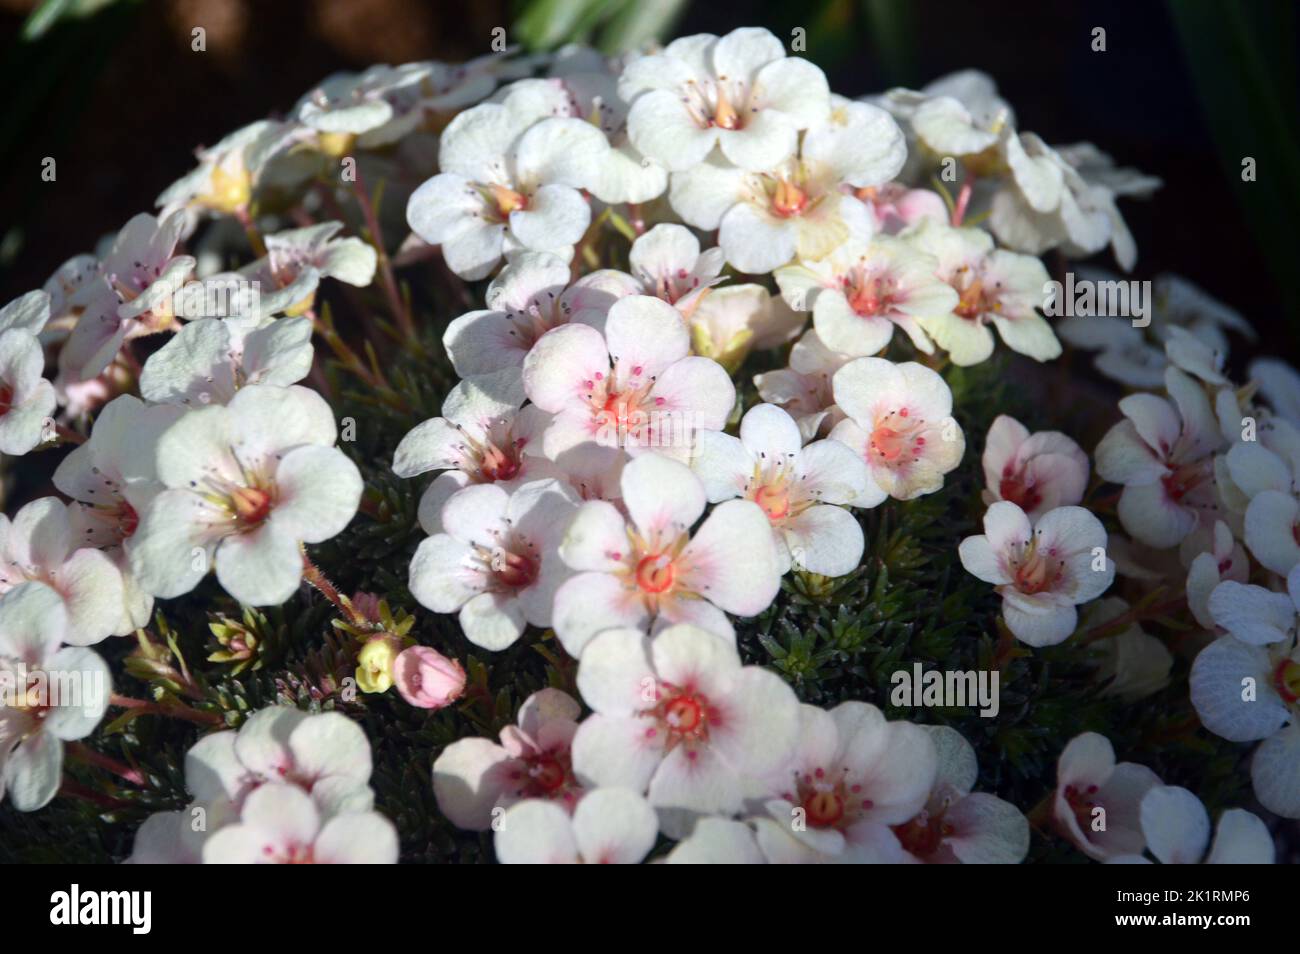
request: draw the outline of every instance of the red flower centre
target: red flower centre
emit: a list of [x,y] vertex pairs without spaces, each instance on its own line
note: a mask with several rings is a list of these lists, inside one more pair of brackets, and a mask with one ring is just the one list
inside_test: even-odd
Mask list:
[[635,573],[636,583],[644,591],[653,594],[660,594],[672,587],[675,577],[675,569],[671,556],[665,552],[644,557],[638,562]]
[[1037,508],[1042,502],[1042,495],[1037,488],[1027,483],[1022,473],[1013,472],[1010,465],[1004,471],[999,486],[999,494],[1002,500],[1016,503],[1023,511],[1030,512]]
[[270,512],[272,500],[269,492],[253,487],[237,487],[231,492],[230,501],[239,522],[249,528],[259,525],[266,519]]
[[1287,659],[1283,659],[1276,668],[1274,674],[1275,688],[1287,703],[1294,703],[1300,700],[1300,663]]
[[513,590],[529,586],[536,580],[539,572],[537,561],[528,556],[502,550],[493,555],[491,564],[494,575],[501,584]]

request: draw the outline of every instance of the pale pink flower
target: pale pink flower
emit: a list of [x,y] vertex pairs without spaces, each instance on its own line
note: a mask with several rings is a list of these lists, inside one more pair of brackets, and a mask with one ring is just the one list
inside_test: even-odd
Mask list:
[[959,303],[958,293],[936,275],[937,260],[899,238],[877,237],[868,244],[852,240],[841,245],[822,261],[805,261],[777,269],[775,276],[784,298],[795,310],[812,310],[814,327],[822,341],[832,349],[854,357],[875,355],[889,344],[896,326],[904,331],[918,350],[930,354],[935,347],[922,326],[922,319],[950,313]]
[[797,151],[787,159],[755,171],[736,167],[716,156],[673,175],[669,195],[673,210],[692,226],[708,231],[718,230],[718,241],[729,263],[739,271],[754,274],[769,272],[793,260],[812,261],[823,259],[848,239],[864,242],[871,238],[874,223],[866,206],[841,185],[866,187],[881,184],[899,173],[906,156],[902,133],[888,113],[875,106],[835,98],[830,116],[802,133]]
[[[1182,787],[1157,785],[1147,791],[1139,806],[1139,821],[1150,852],[1162,864],[1273,864],[1276,852],[1272,837],[1266,825],[1255,815],[1242,809],[1228,809],[1222,813],[1212,846],[1210,818],[1202,802],[1193,793]],[[1107,859],[1109,863],[1150,863],[1144,855],[1118,855]]]
[[398,836],[393,824],[383,816],[372,811],[342,813],[331,817],[323,817],[311,796],[294,785],[263,786],[248,796],[238,821],[220,828],[203,844],[202,856],[204,864],[396,864],[398,856]]
[[856,500],[866,488],[865,464],[849,447],[831,438],[803,446],[797,424],[784,409],[766,403],[752,407],[741,422],[739,439],[720,432],[702,433],[692,467],[703,482],[711,503],[738,497],[756,502],[770,521],[783,572],[794,566],[828,576],[840,576],[857,568],[865,545],[861,527],[845,506]]
[[570,748],[581,710],[577,701],[560,690],[547,688],[531,694],[521,705],[515,723],[500,732],[500,744],[484,738],[461,738],[447,746],[433,764],[433,787],[440,811],[459,828],[486,831],[503,808],[525,799],[551,799],[571,813],[584,791],[573,774]]
[[866,703],[849,701],[827,711],[808,705],[800,706],[797,721],[800,730],[793,757],[780,771],[763,776],[762,790],[769,794],[760,801],[764,814],[755,820],[758,844],[770,863],[896,863],[908,860],[894,830],[922,810],[935,780],[937,764],[936,748],[925,730],[908,722],[887,721],[879,709]]
[[42,497],[25,505],[11,518],[0,514],[0,595],[30,581],[44,583],[62,600],[68,629],[61,637],[63,642],[77,646],[94,645],[109,636],[127,633],[133,628],[125,613],[125,593],[121,573],[111,557],[92,545],[87,546],[72,510],[56,497]]
[[929,189],[910,188],[895,181],[876,187],[866,187],[853,190],[855,197],[867,204],[872,213],[875,233],[894,236],[906,228],[927,220],[946,224],[950,218],[947,208],[939,194]]
[[610,308],[604,334],[587,325],[571,324],[551,330],[538,341],[525,361],[523,379],[528,397],[540,408],[555,415],[542,440],[546,455],[551,458],[586,441],[626,448],[633,456],[650,450],[687,460],[697,431],[722,429],[735,402],[735,388],[725,370],[709,358],[690,356],[689,334],[676,309],[655,297],[637,295],[620,299]]
[[660,811],[667,835],[682,837],[696,816],[739,812],[747,792],[747,779],[777,771],[791,757],[799,732],[799,704],[792,690],[776,674],[756,666],[743,666],[731,640],[686,624],[669,626],[653,638],[633,629],[612,629],[594,638],[580,660],[577,682],[584,701],[595,711],[581,723],[573,741],[574,770],[579,779],[594,785],[623,787],[648,794],[650,804]]
[[1089,469],[1089,459],[1076,442],[1061,432],[1051,431],[1031,433],[1020,422],[1006,415],[998,415],[987,433],[982,461],[985,483],[982,499],[986,505],[1002,499],[1017,504],[1033,521],[1056,507],[1080,504],[1087,485]]
[[630,272],[641,284],[645,292],[674,305],[685,319],[689,319],[696,306],[712,287],[725,280],[721,273],[724,263],[723,250],[716,247],[701,251],[699,241],[689,229],[681,225],[665,223],[657,225],[638,237],[633,243],[629,256]]
[[1028,821],[1019,809],[1010,803],[990,794],[972,791],[978,777],[978,767],[974,750],[960,733],[948,726],[925,726],[937,753],[937,770],[925,807],[906,823],[893,826],[893,831],[903,849],[916,860],[928,863],[1017,864],[1024,860],[1029,848],[1030,834]]
[[570,573],[556,551],[577,502],[576,494],[554,479],[526,483],[510,493],[497,484],[470,485],[450,496],[441,513],[442,532],[423,540],[410,563],[409,584],[413,596],[425,607],[440,613],[456,612],[465,635],[474,644],[490,650],[503,650],[518,639],[527,624],[543,627],[550,626],[556,590]]
[[660,54],[634,58],[621,73],[618,93],[631,104],[626,127],[632,143],[643,155],[676,172],[699,165],[716,145],[730,162],[747,169],[766,169],[795,152],[799,131],[828,116],[831,98],[825,77],[819,68],[803,58],[788,58],[782,41],[763,28],[740,28],[720,38],[706,33],[680,38],[667,45]]
[[570,267],[555,255],[543,252],[524,252],[512,259],[490,283],[485,298],[487,308],[462,314],[448,325],[442,341],[458,375],[465,377],[487,374],[509,368],[518,369],[537,340],[550,329],[575,321],[601,328],[610,306],[620,297],[641,292],[638,282],[630,276],[613,270],[602,270],[585,275],[570,285]]
[[781,407],[791,414],[798,423],[803,440],[808,441],[829,430],[843,418],[843,412],[835,405],[832,389],[832,377],[850,358],[825,346],[813,328],[803,334],[790,350],[788,367],[755,375],[754,383],[764,401]]
[[41,583],[25,583],[0,597],[0,798],[7,796],[12,806],[22,812],[40,809],[53,799],[61,783],[65,741],[79,740],[91,734],[106,711],[112,689],[109,667],[95,651],[75,646],[61,646],[70,636],[64,602],[56,591]]
[[371,810],[374,796],[368,785],[372,769],[370,744],[360,726],[339,712],[310,714],[285,706],[272,706],[253,713],[238,731],[228,730],[204,736],[185,754],[185,785],[198,801],[206,803],[230,802],[238,812],[252,793],[264,787],[294,787],[308,793],[324,816]]
[[854,449],[868,465],[868,486],[854,506],[875,507],[887,497],[906,500],[937,491],[943,486],[944,476],[960,463],[966,445],[963,432],[951,414],[953,397],[947,384],[938,373],[916,362],[897,364],[880,358],[861,358],[848,363],[835,373],[832,384],[835,401],[847,418],[835,426],[830,436]]
[[185,214],[176,211],[161,221],[144,212],[132,218],[119,232],[101,265],[99,279],[78,322],[60,355],[60,366],[78,381],[97,377],[112,362],[125,340],[177,327],[172,299],[196,266],[194,257],[173,254],[185,226]]
[[973,576],[995,585],[1003,600],[1003,615],[1009,629],[1019,640],[1036,647],[1054,645],[1068,638],[1077,627],[1077,606],[1101,595],[1112,583],[1116,566],[1105,554],[1107,538],[1103,525],[1083,507],[1060,507],[1046,513],[1034,524],[1017,504],[1002,500],[991,505],[983,518],[985,534],[965,538],[958,547],[962,564]]
[[518,370],[508,369],[461,380],[451,391],[442,405],[442,415],[422,422],[402,438],[394,454],[393,471],[405,479],[435,470],[439,472],[422,494],[418,509],[419,524],[431,535],[441,531],[441,510],[456,491],[475,484],[497,484],[509,492],[529,481],[553,476],[555,469],[541,454],[541,439],[550,418],[533,404],[523,407],[525,396]]
[[1117,513],[1125,530],[1139,541],[1157,547],[1174,547],[1199,525],[1212,525],[1217,510],[1212,453],[1224,442],[1208,398],[1200,385],[1177,368],[1169,367],[1165,373],[1166,388],[1173,401],[1151,394],[1132,394],[1118,403],[1126,419],[1112,427],[1095,450],[1098,476],[1123,486]]
[[769,520],[761,508],[748,500],[732,500],[719,504],[692,534],[707,505],[704,487],[687,466],[658,455],[644,455],[627,464],[621,477],[623,512],[606,501],[589,501],[579,508],[560,545],[560,557],[577,573],[556,590],[553,625],[567,653],[577,658],[591,638],[601,630],[616,627],[661,627],[670,623],[689,622],[732,640],[735,632],[724,611],[744,616],[756,615],[769,605],[779,591],[780,564]]
[[530,800],[519,803],[505,812],[496,830],[494,843],[498,861],[503,864],[636,864],[641,862],[654,846],[659,828],[655,811],[640,794],[623,788],[602,788],[587,794],[570,815],[552,801]]
[[1151,788],[1160,784],[1159,778],[1147,767],[1131,762],[1116,763],[1113,748],[1108,738],[1088,731],[1072,739],[1059,757],[1053,814],[1061,833],[1092,859],[1104,860],[1117,855],[1141,854],[1146,845],[1139,818],[1141,800]]
[[318,393],[298,386],[251,385],[240,389],[227,406],[212,405],[192,410],[164,432],[157,445],[157,476],[165,487],[144,510],[130,554],[133,575],[144,591],[167,599],[193,590],[214,562],[221,585],[244,604],[271,605],[285,602],[299,586],[303,571],[301,544],[321,542],[341,532],[356,513],[363,487],[358,467],[334,446],[337,431],[333,413]]

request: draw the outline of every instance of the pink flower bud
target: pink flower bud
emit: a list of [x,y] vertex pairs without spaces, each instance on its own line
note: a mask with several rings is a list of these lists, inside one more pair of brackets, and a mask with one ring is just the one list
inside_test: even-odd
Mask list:
[[457,699],[464,691],[466,676],[464,670],[458,661],[448,658],[430,647],[416,646],[402,651],[393,663],[393,673],[394,683],[402,697],[413,706],[430,709],[443,708]]

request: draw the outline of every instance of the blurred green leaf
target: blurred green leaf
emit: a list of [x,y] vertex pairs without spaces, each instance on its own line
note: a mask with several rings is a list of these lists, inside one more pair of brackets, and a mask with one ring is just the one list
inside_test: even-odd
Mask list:
[[512,33],[530,51],[552,50],[568,43],[589,43],[612,55],[636,48],[651,40],[662,39],[676,19],[684,5],[682,0],[550,0],[529,0],[521,5]]
[[[1229,183],[1242,206],[1292,314],[1300,313],[1300,289],[1294,284],[1294,226],[1300,219],[1300,143],[1297,139],[1296,110],[1297,71],[1294,48],[1296,9],[1291,0],[1272,0],[1250,4],[1222,3],[1211,0],[1169,0],[1168,8],[1179,33],[1191,73]],[[1242,181],[1243,159],[1255,159],[1256,181]]]

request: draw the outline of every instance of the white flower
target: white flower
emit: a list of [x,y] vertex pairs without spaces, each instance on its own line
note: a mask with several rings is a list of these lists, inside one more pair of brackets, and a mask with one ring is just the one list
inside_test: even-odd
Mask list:
[[117,235],[101,266],[101,279],[60,356],[60,365],[81,381],[96,377],[111,363],[126,340],[177,327],[173,299],[195,267],[195,259],[187,255],[172,255],[184,228],[184,214],[177,212],[160,221],[144,212],[132,218]]
[[624,68],[618,84],[621,97],[632,104],[626,124],[631,141],[641,153],[674,172],[700,164],[716,145],[729,161],[742,168],[761,170],[777,164],[795,151],[798,132],[825,118],[830,111],[830,96],[825,76],[815,65],[801,58],[787,58],[783,43],[764,28],[738,28],[722,38],[703,33],[674,40],[659,54],[635,58]]
[[779,591],[781,571],[770,523],[763,511],[751,501],[731,500],[718,505],[692,534],[690,530],[705,511],[706,495],[701,482],[686,466],[659,455],[646,455],[629,462],[621,476],[622,502],[628,516],[606,501],[589,501],[580,507],[560,545],[560,557],[577,573],[556,591],[553,626],[565,650],[576,659],[595,634],[610,627],[645,627],[688,622],[733,640],[734,630],[724,611],[751,617],[767,607]]
[[[237,818],[233,806],[225,799],[212,803],[193,803],[182,810],[153,813],[136,830],[131,853],[124,863],[129,864],[201,864],[203,848],[209,837],[222,827]],[[201,817],[202,824],[197,823]]]
[[26,504],[11,518],[0,514],[0,594],[29,581],[43,582],[59,595],[63,602],[68,630],[61,638],[70,645],[87,646],[97,643],[109,636],[127,633],[133,628],[124,617],[125,598],[122,575],[110,557],[92,546],[82,546],[85,534],[74,520],[74,512],[56,497],[43,497]]
[[263,788],[299,788],[308,794],[322,816],[369,811],[373,806],[373,794],[369,786],[372,764],[370,744],[360,726],[338,712],[309,714],[287,706],[271,706],[253,713],[237,731],[229,730],[206,735],[191,747],[185,758],[185,785],[200,803],[212,805],[228,804],[238,814],[252,794]]
[[791,757],[799,732],[799,703],[790,688],[775,674],[756,666],[743,666],[731,641],[691,625],[671,625],[653,638],[631,629],[612,629],[593,639],[580,660],[577,681],[582,698],[594,711],[580,725],[573,742],[574,771],[580,779],[595,785],[623,787],[647,793],[650,804],[661,811],[660,824],[671,837],[685,834],[696,814],[728,814],[741,810],[748,779],[778,770]]
[[577,503],[576,493],[554,479],[527,483],[510,492],[495,484],[476,484],[457,491],[447,501],[440,514],[443,531],[422,541],[411,562],[409,588],[420,604],[438,613],[459,612],[459,622],[467,638],[474,644],[492,650],[503,650],[515,642],[528,624],[550,627],[556,589],[569,574],[555,550]]
[[[1246,547],[1264,567],[1278,574],[1285,574],[1300,562],[1300,542],[1296,535],[1296,527],[1300,525],[1300,477],[1296,471],[1300,464],[1300,432],[1283,419],[1275,419],[1260,426],[1257,442],[1236,442],[1224,457],[1216,458],[1222,491],[1235,511],[1244,514],[1243,534]],[[1228,479],[1223,480],[1225,465]]]
[[[1136,701],[1158,692],[1168,684],[1174,658],[1161,640],[1145,632],[1139,624],[1132,622],[1119,632],[1093,642],[1088,647],[1097,667],[1095,679],[1104,684],[1100,695],[1118,697],[1127,701]],[[1119,597],[1105,597],[1090,604],[1081,615],[1081,626],[1086,630],[1104,626],[1129,613],[1130,605]]]
[[849,418],[836,425],[830,436],[848,445],[863,457],[868,467],[868,486],[854,506],[875,507],[888,496],[905,501],[942,488],[945,474],[957,467],[965,450],[964,434],[951,415],[952,397],[947,384],[937,372],[913,362],[897,364],[878,358],[861,358],[848,363],[834,374],[832,385],[836,403]]
[[1014,125],[1015,119],[1011,106],[998,93],[995,81],[982,71],[968,69],[945,75],[925,86],[920,92],[899,88],[878,97],[879,103],[904,122],[914,138],[934,155],[942,156],[975,157],[996,144],[1003,129]]
[[1142,176],[1130,170],[1111,170],[1110,160],[1088,144],[1054,150],[1032,133],[1018,135],[1008,132],[1003,138],[1004,161],[1011,171],[993,197],[989,223],[1000,242],[1012,249],[1036,255],[1059,246],[1069,257],[1084,257],[1111,245],[1118,263],[1127,272],[1136,262],[1137,248],[1114,202],[1118,195],[1148,195],[1161,184],[1158,179]]
[[53,476],[53,482],[60,491],[77,502],[70,511],[75,541],[84,546],[95,547],[109,557],[121,575],[125,598],[124,621],[115,627],[115,632],[128,632],[149,623],[154,599],[138,587],[131,572],[129,554],[141,514],[163,487],[157,478],[155,452],[160,435],[185,412],[174,406],[147,406],[134,396],[123,394],[108,403],[100,413],[88,441],[73,450],[60,463]]
[[676,310],[657,298],[635,295],[620,299],[610,308],[603,335],[590,325],[572,323],[552,330],[540,339],[525,359],[523,378],[528,397],[543,410],[555,414],[543,439],[543,451],[551,458],[579,444],[594,441],[603,446],[625,447],[632,455],[652,451],[687,460],[697,432],[722,429],[735,402],[735,389],[726,371],[712,359],[689,355],[689,334]]
[[645,294],[653,295],[675,306],[686,320],[690,319],[695,308],[713,286],[725,280],[721,273],[724,263],[723,250],[715,247],[701,252],[699,240],[689,229],[680,225],[666,223],[657,225],[637,238],[633,243],[629,255],[630,272],[641,284]]
[[612,787],[592,791],[583,798],[571,814],[553,802],[533,799],[521,802],[501,815],[494,842],[498,862],[504,864],[639,864],[653,847],[658,834],[658,821],[654,810],[639,793]]
[[1300,373],[1285,362],[1274,358],[1259,358],[1252,362],[1249,369],[1249,378],[1258,384],[1261,395],[1277,414],[1292,424],[1300,427]]
[[676,844],[663,861],[668,864],[765,864],[766,860],[757,844],[753,829],[744,822],[715,817],[705,817],[698,820],[689,836]]
[[974,749],[958,731],[946,726],[925,726],[937,752],[937,770],[925,807],[906,823],[893,826],[893,832],[903,849],[917,860],[929,863],[1017,864],[1024,860],[1029,848],[1029,827],[1027,819],[1015,806],[991,794],[972,792],[978,777],[978,767]]
[[28,583],[13,589],[0,598],[0,797],[6,796],[18,811],[33,811],[45,806],[54,796],[62,780],[63,743],[88,737],[103,716],[111,693],[110,674],[106,663],[91,649],[61,646],[68,636],[65,602],[52,588],[40,583]]
[[312,322],[306,318],[289,318],[267,321],[240,317],[236,318],[202,318],[190,322],[146,360],[139,382],[141,396],[151,402],[163,404],[197,405],[229,403],[239,388],[249,385],[289,386],[309,375],[313,359]]
[[928,189],[909,188],[896,182],[891,182],[878,187],[869,187],[852,190],[855,197],[867,204],[872,213],[876,232],[886,235],[895,235],[907,228],[925,221],[933,221],[939,224],[948,224],[949,214],[943,199],[936,193]]
[[1189,678],[1192,702],[1203,725],[1217,735],[1235,742],[1262,741],[1252,758],[1251,773],[1255,795],[1267,809],[1288,818],[1300,817],[1300,676],[1300,649],[1297,645],[1297,607],[1300,603],[1300,571],[1297,567],[1287,576],[1288,594],[1273,593],[1260,587],[1225,580],[1212,592],[1209,607],[1213,621],[1230,633],[1207,646],[1195,659]]
[[386,127],[404,131],[421,118],[418,113],[407,113],[413,118],[406,123],[394,123],[398,117],[393,105],[397,93],[407,86],[417,86],[426,78],[427,70],[424,64],[409,64],[400,68],[377,64],[359,73],[343,72],[332,74],[302,97],[291,113],[294,119],[323,134],[362,137],[363,147],[398,138],[388,129],[373,139],[363,138]]
[[0,453],[19,457],[54,436],[46,427],[56,407],[55,387],[43,377],[45,359],[38,337],[50,318],[50,297],[45,291],[32,291],[7,304],[0,312]]
[[377,265],[377,254],[374,247],[355,236],[335,237],[343,227],[341,222],[329,221],[302,228],[279,232],[265,236],[267,256],[241,269],[241,274],[260,283],[270,293],[282,289],[293,289],[294,293],[281,309],[291,316],[303,314],[313,307],[317,287],[323,278],[332,278],[357,287],[368,287],[373,280]]
[[1097,474],[1105,480],[1124,485],[1117,511],[1124,529],[1137,540],[1155,547],[1174,547],[1199,525],[1213,522],[1216,503],[1212,454],[1223,442],[1216,419],[1202,387],[1175,367],[1166,369],[1166,388],[1174,403],[1152,394],[1134,394],[1118,402],[1126,419],[1113,426],[1096,449]]
[[460,113],[442,133],[439,156],[440,173],[422,184],[409,198],[406,219],[415,233],[430,244],[441,244],[446,263],[457,275],[468,280],[484,278],[504,255],[523,249],[554,252],[567,258],[573,245],[582,237],[590,221],[590,207],[578,190],[590,185],[608,146],[600,130],[579,119],[555,117],[528,124],[531,116],[522,119],[508,104],[485,103]]
[[668,184],[668,173],[659,163],[647,161],[630,141],[627,130],[628,104],[619,96],[617,78],[605,61],[580,63],[579,58],[558,56],[551,69],[553,80],[521,80],[514,88],[528,84],[552,83],[564,97],[555,115],[573,116],[593,124],[606,136],[610,147],[595,173],[589,189],[602,202],[613,204],[647,202],[663,194]]
[[406,479],[431,471],[441,471],[424,492],[419,505],[420,525],[431,535],[441,531],[441,509],[452,493],[473,483],[497,483],[509,492],[527,481],[555,475],[555,466],[541,455],[541,438],[550,417],[532,404],[521,408],[525,398],[519,373],[514,368],[470,378],[457,383],[443,403],[442,416],[422,422],[401,440],[394,455],[393,471]]
[[376,812],[354,812],[323,819],[310,795],[295,786],[279,785],[259,788],[247,798],[238,822],[221,827],[203,845],[202,856],[204,864],[396,864],[398,856],[398,839],[396,830],[390,821]]
[[751,351],[778,347],[798,335],[805,321],[804,315],[789,308],[782,299],[772,297],[765,287],[755,284],[740,284],[710,290],[693,310],[689,323],[694,353],[717,361],[731,373],[739,368]]
[[318,543],[340,533],[357,511],[364,483],[355,465],[334,446],[336,427],[331,409],[319,395],[304,388],[253,385],[240,389],[226,406],[209,406],[190,411],[163,434],[157,448],[157,475],[166,488],[145,509],[130,556],[136,581],[145,591],[167,599],[193,590],[214,561],[218,579],[232,596],[249,605],[282,604],[299,586],[303,570],[302,543]]
[[1112,745],[1104,736],[1090,732],[1075,737],[1064,749],[1058,761],[1053,813],[1062,834],[1092,859],[1104,860],[1117,855],[1141,854],[1146,844],[1139,820],[1139,807],[1147,791],[1160,784],[1159,778],[1147,767],[1131,762],[1116,763]]
[[[1094,360],[1098,370],[1108,377],[1132,388],[1158,388],[1163,383],[1165,370],[1169,363],[1164,351],[1176,328],[1187,330],[1214,352],[1224,356],[1230,350],[1226,330],[1236,331],[1250,340],[1255,337],[1253,329],[1239,314],[1180,276],[1162,273],[1152,283],[1150,323],[1145,330],[1136,327],[1126,318],[1118,317],[1108,320],[1093,316],[1070,317],[1055,322],[1056,334],[1076,347],[1100,352]],[[1097,283],[1119,281],[1118,275],[1099,268],[1080,267],[1075,270],[1078,278]]]
[[1060,507],[1047,512],[1033,525],[1019,505],[1001,500],[990,506],[983,519],[985,534],[964,538],[959,547],[960,560],[969,573],[995,586],[1003,599],[1003,615],[1009,629],[1019,640],[1036,647],[1054,645],[1068,638],[1077,626],[1076,605],[1095,599],[1111,585],[1115,571],[1114,562],[1105,555],[1106,531],[1096,517],[1082,507]]
[[930,354],[934,348],[920,320],[952,312],[960,300],[955,290],[936,275],[937,260],[897,238],[879,236],[869,244],[849,242],[839,247],[823,262],[806,262],[778,269],[775,276],[785,300],[796,310],[812,310],[814,327],[822,341],[830,348],[853,357],[875,355],[889,344],[896,325],[906,333],[918,350]]
[[549,253],[523,252],[511,260],[492,281],[486,293],[487,309],[468,312],[450,322],[442,341],[458,375],[468,377],[521,366],[530,349],[544,333],[572,321],[602,327],[606,315],[617,298],[641,292],[633,277],[608,269],[586,275],[570,286],[569,266]]
[[1088,484],[1089,459],[1075,441],[1059,431],[1044,431],[1031,434],[1020,422],[1006,415],[999,415],[990,427],[986,437],[982,461],[985,483],[982,499],[986,505],[1004,499],[1016,504],[1034,521],[1056,507],[1080,504]]
[[874,106],[839,100],[829,118],[812,126],[803,135],[797,152],[781,162],[754,172],[726,164],[717,156],[672,176],[670,199],[674,211],[692,226],[710,231],[719,229],[719,243],[731,265],[743,272],[763,274],[796,259],[818,261],[849,239],[865,243],[873,232],[873,218],[866,205],[840,186],[863,188],[880,185],[896,176],[905,158],[902,134],[888,114]]
[[198,150],[199,165],[165,190],[157,198],[156,205],[160,207],[159,219],[167,219],[177,211],[186,212],[185,232],[193,229],[194,210],[206,210],[225,215],[247,207],[255,184],[266,164],[295,133],[294,124],[263,120],[258,120],[231,133],[209,148]]
[[907,722],[889,722],[875,706],[849,700],[828,711],[805,705],[799,706],[797,739],[793,758],[773,773],[766,773],[756,790],[764,793],[758,801],[764,814],[755,819],[757,843],[770,863],[892,863],[906,858],[892,828],[908,821],[922,809],[936,777],[936,750],[925,729]]
[[570,812],[583,796],[583,789],[573,774],[570,746],[577,729],[581,708],[577,701],[558,689],[546,688],[530,695],[520,706],[515,725],[508,726],[500,732],[500,744],[484,738],[460,738],[447,746],[433,764],[433,787],[440,811],[459,828],[486,831],[500,811],[524,799],[551,799]]
[[1189,607],[1197,622],[1207,629],[1213,632],[1214,622],[1210,607],[1210,597],[1221,581],[1229,580],[1244,584],[1248,580],[1250,568],[1244,549],[1235,539],[1228,525],[1220,520],[1215,522],[1209,544],[1211,548],[1197,554],[1189,564],[1186,582],[1186,590]]
[[827,576],[841,576],[857,568],[865,545],[861,527],[846,506],[863,494],[867,481],[864,462],[848,447],[835,440],[822,440],[803,446],[797,425],[787,412],[773,405],[760,404],[749,410],[741,422],[739,439],[717,431],[702,434],[692,464],[713,504],[736,496],[755,502],[769,518],[783,572],[792,565]]
[[[1242,809],[1229,809],[1220,816],[1218,829],[1208,855],[1206,849],[1210,841],[1210,819],[1203,804],[1193,793],[1182,787],[1158,785],[1148,790],[1140,803],[1139,820],[1150,853],[1163,864],[1273,864],[1275,853],[1272,838],[1265,824],[1255,815]],[[1124,855],[1108,858],[1109,863],[1149,863],[1143,855]]]
[[809,441],[843,419],[843,412],[835,405],[832,390],[832,376],[851,358],[825,346],[814,330],[807,330],[791,348],[788,367],[755,375],[754,382],[762,399],[785,409],[797,420],[803,440]]
[[1059,356],[1062,350],[1047,321],[1037,313],[1049,276],[1040,259],[994,248],[992,236],[978,228],[954,228],[927,220],[904,236],[910,244],[937,259],[936,274],[961,296],[952,311],[918,317],[925,331],[950,354],[953,363],[962,367],[983,362],[993,353],[993,336],[988,326],[994,325],[1006,344],[1013,350],[1043,362]]

